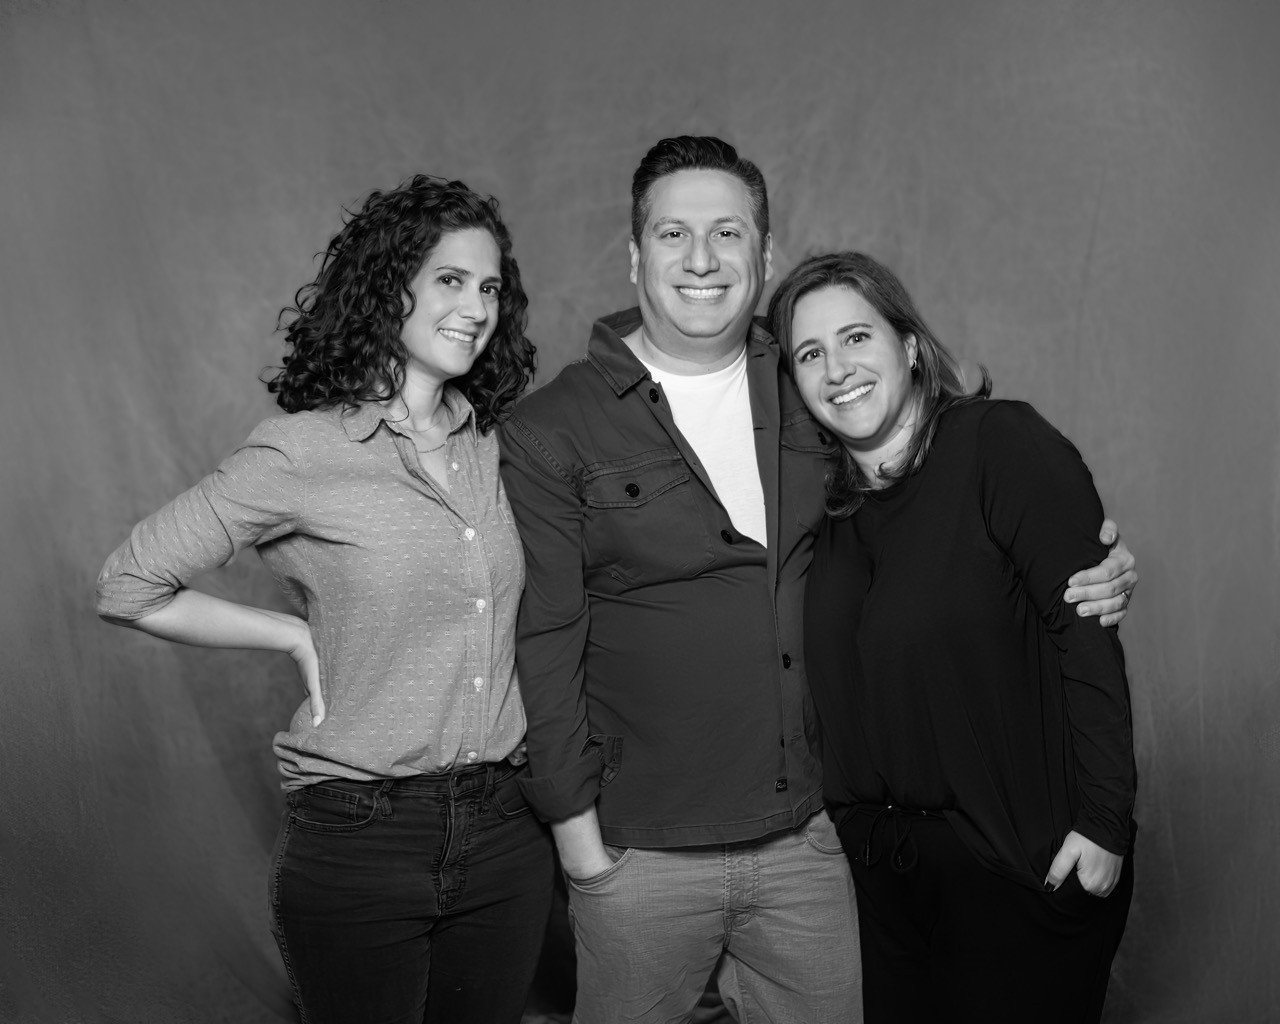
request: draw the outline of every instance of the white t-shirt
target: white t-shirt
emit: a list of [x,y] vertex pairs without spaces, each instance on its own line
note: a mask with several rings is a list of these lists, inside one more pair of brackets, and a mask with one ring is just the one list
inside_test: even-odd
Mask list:
[[641,360],[654,380],[661,384],[670,404],[675,423],[701,460],[719,498],[737,531],[765,545],[767,541],[766,517],[763,491],[758,468],[746,368],[746,349],[727,367],[709,374],[683,375],[663,370]]

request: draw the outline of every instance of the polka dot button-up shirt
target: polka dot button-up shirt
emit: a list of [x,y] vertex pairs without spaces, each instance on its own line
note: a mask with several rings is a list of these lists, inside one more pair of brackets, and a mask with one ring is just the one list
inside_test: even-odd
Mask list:
[[99,612],[121,618],[138,618],[170,601],[175,591],[201,572],[225,564],[241,549],[255,546],[293,606],[309,622],[318,654],[327,718],[313,728],[305,700],[274,744],[286,790],[334,777],[365,780],[447,771],[456,767],[523,757],[525,722],[514,666],[514,626],[524,575],[522,550],[499,474],[496,436],[478,434],[471,408],[457,391],[446,389],[451,428],[446,450],[447,491],[420,468],[411,442],[381,404],[298,413],[266,419],[216,471],[134,528],[129,539],[110,557],[98,582]]

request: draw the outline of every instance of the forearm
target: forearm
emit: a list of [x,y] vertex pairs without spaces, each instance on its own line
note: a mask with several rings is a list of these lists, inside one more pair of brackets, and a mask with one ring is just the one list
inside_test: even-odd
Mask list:
[[602,841],[596,809],[594,802],[582,811],[563,820],[550,824],[557,847],[564,872],[575,878],[587,878],[608,868],[612,861]]
[[302,633],[306,631],[305,623],[293,616],[239,604],[182,587],[167,604],[138,618],[121,618],[103,615],[107,621],[139,630],[162,639],[201,647],[269,650],[290,653],[298,646]]

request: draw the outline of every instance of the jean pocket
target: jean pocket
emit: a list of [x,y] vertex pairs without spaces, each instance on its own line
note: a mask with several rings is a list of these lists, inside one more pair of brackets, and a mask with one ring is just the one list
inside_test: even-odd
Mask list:
[[491,803],[500,818],[508,820],[526,816],[531,813],[531,808],[521,792],[518,780],[523,775],[527,775],[529,771],[525,770],[514,772],[509,776],[495,783],[491,798]]
[[821,853],[833,855],[844,853],[835,825],[825,810],[813,814],[804,827],[804,838],[809,845]]
[[318,783],[289,792],[288,799],[293,823],[303,830],[318,833],[338,834],[355,832],[365,828],[378,813],[379,792],[375,789],[334,784]]
[[610,866],[597,873],[582,879],[576,879],[564,872],[565,880],[570,887],[580,892],[593,894],[599,892],[608,882],[619,874],[624,866],[631,858],[635,848],[622,848],[606,846],[606,850],[614,860]]

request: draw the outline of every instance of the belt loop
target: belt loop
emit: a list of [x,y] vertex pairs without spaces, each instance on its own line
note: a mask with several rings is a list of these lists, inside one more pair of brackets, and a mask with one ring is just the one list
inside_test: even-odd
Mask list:
[[482,794],[480,812],[482,815],[487,813],[490,800],[493,795],[495,783],[495,772],[496,766],[490,761],[486,766],[485,779],[485,783]]
[[392,809],[389,797],[391,791],[395,784],[396,779],[387,779],[379,787],[375,800],[381,817],[388,818],[392,816]]

